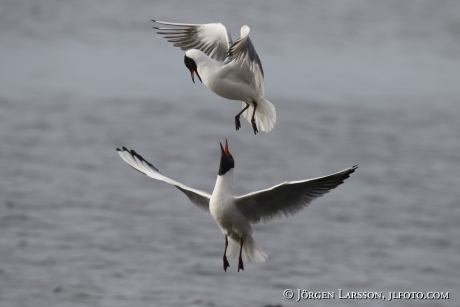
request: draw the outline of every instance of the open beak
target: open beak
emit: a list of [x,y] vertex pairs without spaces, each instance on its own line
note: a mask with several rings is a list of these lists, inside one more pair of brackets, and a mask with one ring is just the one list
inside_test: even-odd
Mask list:
[[184,55],[184,62],[185,66],[189,69],[193,83],[195,83],[194,76],[194,72],[197,75],[201,83],[202,81],[202,80],[197,70],[197,66],[194,60],[190,58],[186,55]]
[[196,72],[196,74],[198,77],[200,81],[201,82],[202,82],[201,78],[197,70],[193,71],[195,70],[191,69],[190,68],[191,76],[193,83],[195,83],[194,78],[194,72]]
[[228,148],[228,142],[226,138],[225,150],[223,147],[221,143],[220,144],[221,150],[223,155],[224,154],[228,156],[230,154]]

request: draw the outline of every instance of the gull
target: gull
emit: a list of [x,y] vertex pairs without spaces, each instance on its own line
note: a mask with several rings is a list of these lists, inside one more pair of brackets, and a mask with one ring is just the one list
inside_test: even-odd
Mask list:
[[206,87],[219,96],[232,100],[243,101],[242,109],[235,117],[236,131],[241,128],[240,117],[241,113],[252,125],[253,130],[256,135],[259,129],[268,132],[273,129],[276,119],[276,113],[274,105],[264,98],[265,87],[264,82],[264,74],[261,62],[249,37],[250,28],[245,25],[240,29],[241,37],[233,42],[230,35],[225,26],[220,23],[198,24],[189,24],[175,23],[152,20],[154,22],[172,27],[161,28],[153,27],[162,35],[176,46],[185,51],[184,62],[186,66],[190,71],[193,83],[195,72],[199,79]]
[[125,162],[138,171],[154,179],[173,185],[186,195],[193,204],[203,211],[211,214],[225,237],[225,248],[223,256],[223,268],[226,272],[229,265],[227,257],[238,258],[238,272],[244,269],[243,261],[262,263],[267,259],[267,255],[256,243],[252,236],[252,224],[269,221],[283,216],[287,217],[299,212],[306,207],[315,199],[327,193],[341,184],[357,169],[357,165],[327,176],[306,180],[285,182],[269,188],[240,196],[235,196],[233,185],[233,171],[235,164],[234,160],[228,149],[228,143],[226,139],[225,149],[220,142],[221,156],[217,179],[212,194],[207,193],[190,187],[166,177],[154,166],[133,150],[128,150],[127,148],[117,149],[118,153]]

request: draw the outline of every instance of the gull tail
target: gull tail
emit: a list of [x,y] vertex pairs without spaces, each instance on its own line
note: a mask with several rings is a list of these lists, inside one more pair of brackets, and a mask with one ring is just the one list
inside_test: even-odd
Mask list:
[[[273,129],[276,122],[276,113],[275,106],[267,100],[263,99],[257,100],[257,106],[255,116],[256,125],[259,130],[267,132],[271,131]],[[249,107],[242,115],[250,122],[251,122],[254,107],[251,103]],[[245,107],[247,103],[243,102],[242,106]]]
[[[265,253],[256,243],[252,236],[248,235],[244,240],[243,248],[242,253],[243,262],[248,262],[261,263],[265,262],[268,257]],[[228,246],[226,256],[233,259],[238,259],[240,248],[240,242],[234,240],[229,237]]]

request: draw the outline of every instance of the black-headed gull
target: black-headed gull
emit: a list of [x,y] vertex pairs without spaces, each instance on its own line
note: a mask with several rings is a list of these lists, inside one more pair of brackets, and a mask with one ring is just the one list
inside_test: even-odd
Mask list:
[[239,118],[242,113],[252,125],[255,135],[260,130],[268,132],[273,129],[276,119],[275,106],[264,98],[265,87],[264,82],[264,74],[261,62],[249,37],[250,28],[246,25],[241,28],[241,37],[233,43],[230,35],[225,26],[219,23],[201,24],[190,24],[174,23],[151,20],[157,23],[174,27],[162,28],[154,27],[161,34],[176,46],[185,51],[184,62],[191,73],[193,83],[195,72],[202,83],[217,95],[232,100],[243,101],[243,108],[235,117],[236,131],[241,127]]
[[302,210],[315,199],[327,193],[341,184],[357,169],[357,165],[328,176],[298,181],[285,182],[270,188],[240,196],[234,196],[233,179],[234,160],[228,149],[228,144],[226,140],[225,149],[220,143],[221,151],[221,159],[216,183],[212,194],[188,187],[161,174],[157,168],[148,162],[133,150],[129,150],[124,147],[117,150],[122,159],[138,171],[152,178],[174,185],[188,197],[190,201],[200,209],[211,214],[221,230],[225,237],[225,248],[223,256],[223,267],[225,272],[229,266],[227,257],[234,258],[238,257],[238,270],[244,270],[243,261],[259,263],[265,262],[267,256],[262,249],[258,247],[252,236],[252,230],[251,223],[267,222],[273,219],[292,215]]

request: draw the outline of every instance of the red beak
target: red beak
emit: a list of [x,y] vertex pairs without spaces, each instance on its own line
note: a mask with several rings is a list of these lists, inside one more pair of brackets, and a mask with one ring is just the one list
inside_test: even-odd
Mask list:
[[191,76],[193,83],[195,83],[194,78],[194,72],[191,68],[190,73],[191,71]]
[[221,149],[222,153],[228,156],[230,154],[228,148],[228,142],[226,138],[225,150],[223,147],[221,143],[220,144]]
[[202,82],[201,78],[198,72],[198,71],[193,71],[195,70],[191,69],[190,68],[191,76],[193,83],[195,83],[194,78],[194,72],[196,72],[197,75],[200,81],[201,82]]

